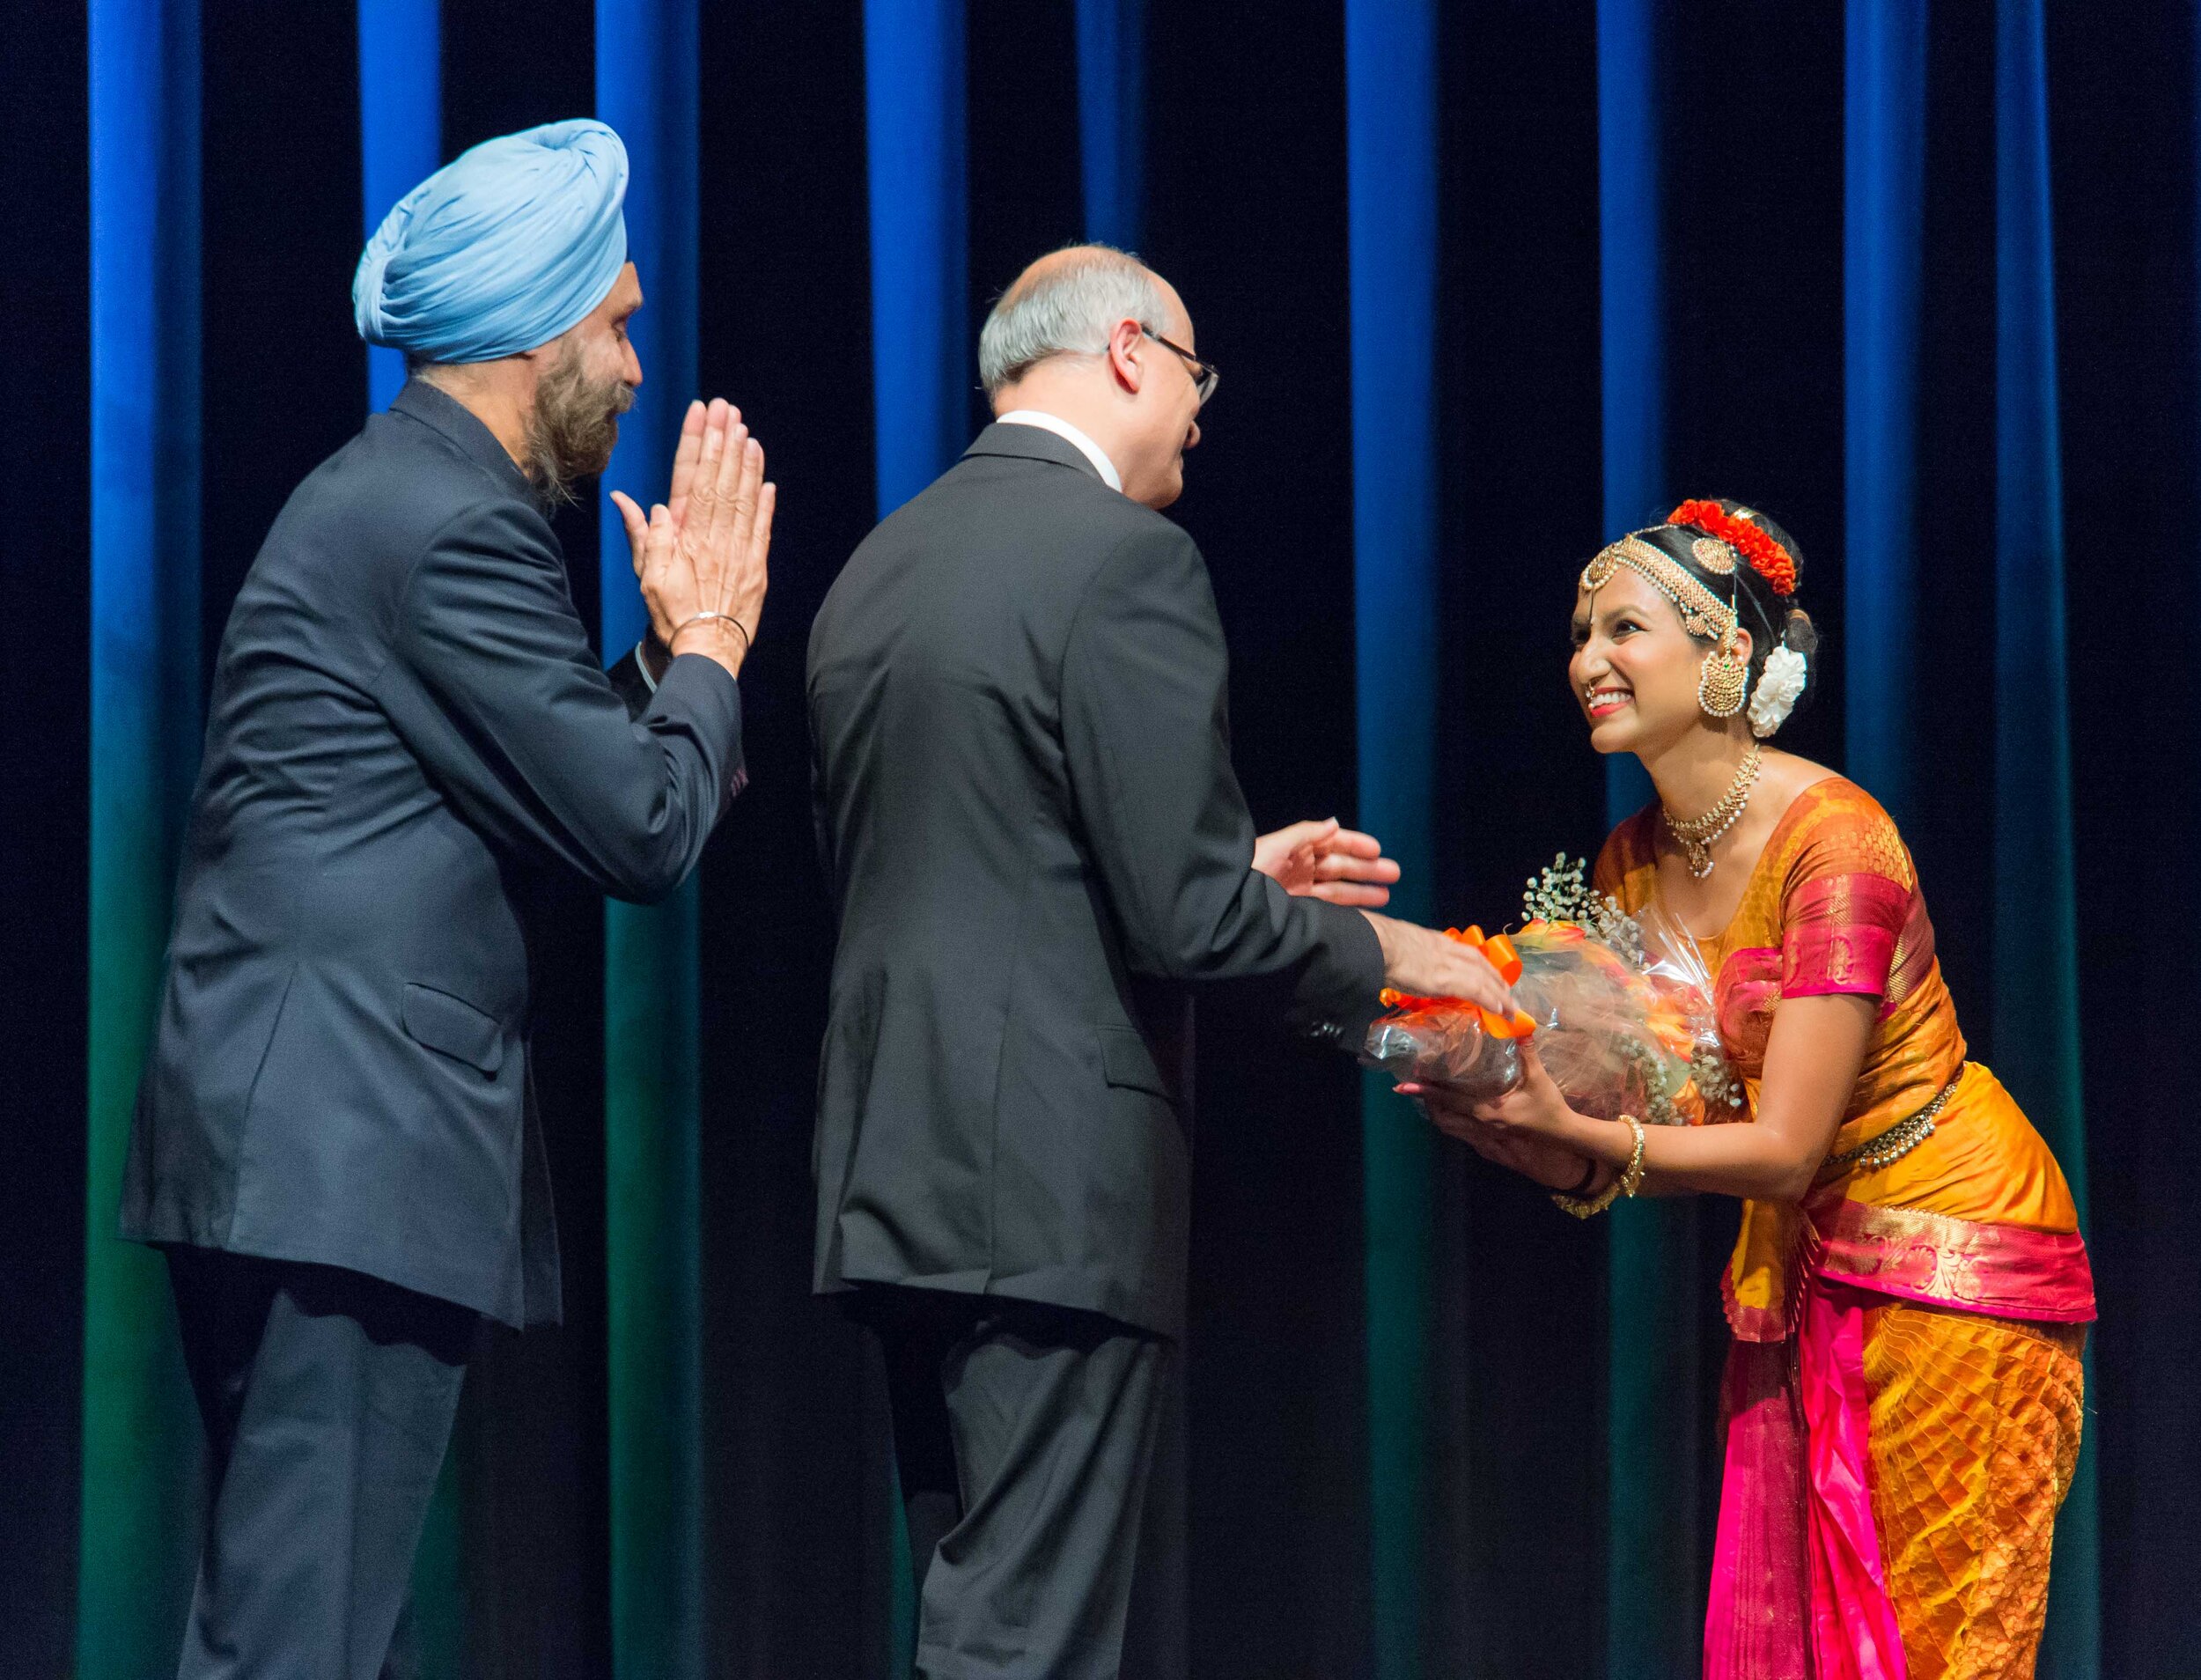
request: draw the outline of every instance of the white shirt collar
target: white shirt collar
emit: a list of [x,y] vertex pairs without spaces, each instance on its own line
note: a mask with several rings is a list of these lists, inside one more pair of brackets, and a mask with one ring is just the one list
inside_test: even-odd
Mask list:
[[996,424],[1028,425],[1049,431],[1070,441],[1086,457],[1105,483],[1121,494],[1123,486],[1118,470],[1104,451],[1083,431],[1058,416],[1037,409],[1020,409],[997,416]]

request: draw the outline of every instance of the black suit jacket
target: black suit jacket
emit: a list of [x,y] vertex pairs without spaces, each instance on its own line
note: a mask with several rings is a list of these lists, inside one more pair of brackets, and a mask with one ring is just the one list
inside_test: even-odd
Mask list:
[[814,1283],[822,1292],[866,1281],[1012,1296],[1095,1310],[1168,1334],[1181,1329],[1188,1219],[1189,1094],[1183,1065],[1189,984],[1272,973],[1286,978],[1301,1026],[1337,1036],[1362,1033],[1376,1009],[1382,965],[1374,932],[1358,912],[1292,895],[1250,867],[1255,832],[1228,760],[1226,647],[1202,556],[1181,527],[1106,487],[1075,446],[1045,430],[994,424],[956,467],[871,533],[831,588],[810,637],[808,685],[821,847],[840,920],[818,1100]]
[[521,887],[531,865],[560,860],[613,895],[647,902],[685,878],[742,777],[738,686],[709,659],[676,659],[653,696],[617,692],[597,662],[570,597],[560,548],[526,482],[490,431],[449,396],[416,381],[298,488],[274,524],[238,595],[220,651],[202,767],[186,833],[166,982],[131,1136],[121,1222],[125,1236],[344,1266],[518,1323],[558,1315],[557,1250],[547,1169],[528,1079],[529,961]]

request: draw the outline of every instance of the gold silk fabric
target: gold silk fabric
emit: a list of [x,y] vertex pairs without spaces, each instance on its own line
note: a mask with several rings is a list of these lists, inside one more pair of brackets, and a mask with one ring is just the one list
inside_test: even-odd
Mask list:
[[1867,1311],[1862,1367],[1868,1395],[1873,1514],[1906,1661],[1906,1680],[2001,1680],[2031,1676],[2045,1617],[2054,1522],[2074,1471],[2081,1432],[2083,1325],[2032,1323],[1890,1301]]
[[[1832,1153],[1839,1155],[1918,1113],[1953,1080],[1960,1081],[1927,1139],[1884,1168],[1854,1165],[1822,1178],[1803,1207],[1746,1201],[1742,1233],[1723,1284],[1732,1326],[1742,1340],[1782,1340],[1792,1315],[1801,1249],[1814,1240],[1803,1213],[1830,1227],[1843,1204],[2050,1234],[2076,1233],[2076,1207],[2053,1153],[2011,1097],[1984,1067],[1966,1065],[1966,1044],[1935,954],[1934,935],[1910,855],[1892,820],[1862,787],[1832,777],[1796,795],[1763,851],[1734,916],[1718,938],[1704,943],[1721,1036],[1755,1108],[1772,1018],[1783,996],[1850,993],[1880,997],[1879,1015]],[[1656,806],[1624,822],[1609,837],[1596,869],[1596,885],[1633,913],[1656,895]],[[1961,1285],[1947,1300],[1990,1311],[2004,1303],[1962,1295],[1963,1247],[1979,1234],[1898,1218],[1883,1221],[1888,1235],[1934,1242],[1944,1277]]]

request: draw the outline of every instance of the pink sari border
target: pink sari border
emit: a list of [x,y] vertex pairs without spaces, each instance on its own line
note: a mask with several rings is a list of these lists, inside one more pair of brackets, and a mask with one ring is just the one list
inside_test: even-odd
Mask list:
[[1911,894],[1899,883],[1875,873],[1855,873],[1815,879],[1793,891],[1785,910],[1782,991],[1787,997],[1837,993],[1885,994],[1899,935],[1906,925]]
[[1865,1297],[1850,1291],[1829,1292],[1815,1285],[1805,1293],[1792,1367],[1787,1347],[1738,1342],[1731,1353],[1724,1396],[1726,1431],[1722,1495],[1705,1627],[1704,1676],[1713,1680],[1906,1680],[1906,1660],[1872,1514],[1868,1404],[1863,1370]]
[[2097,1313],[2088,1256],[2080,1234],[2043,1232],[1844,1200],[1829,1214],[1815,1214],[1813,1222],[1818,1236],[1811,1268],[1820,1277],[1891,1296],[2000,1317],[2046,1323],[2090,1323]]

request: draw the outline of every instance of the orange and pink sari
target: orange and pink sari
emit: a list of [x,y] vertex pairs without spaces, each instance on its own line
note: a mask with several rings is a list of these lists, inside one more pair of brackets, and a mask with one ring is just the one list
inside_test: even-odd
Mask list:
[[[1733,921],[1706,949],[1722,1040],[1755,1101],[1772,1017],[1783,997],[1848,992],[1881,1000],[1865,1063],[1826,1167],[1801,1205],[1749,1202],[1722,1288],[1734,1339],[1725,1381],[1726,1462],[1705,1641],[1706,1680],[1968,1680],[2030,1676],[2044,1619],[2053,1522],[2071,1480],[2080,1438],[2084,1327],[2095,1315],[2091,1275],[2069,1188],[2048,1146],[1989,1071],[1969,1061],[1910,858],[1892,821],[1866,792],[1837,777],[1796,797],[1767,844]],[[1598,865],[1598,885],[1633,912],[1655,893],[1655,806],[1616,829]]]

